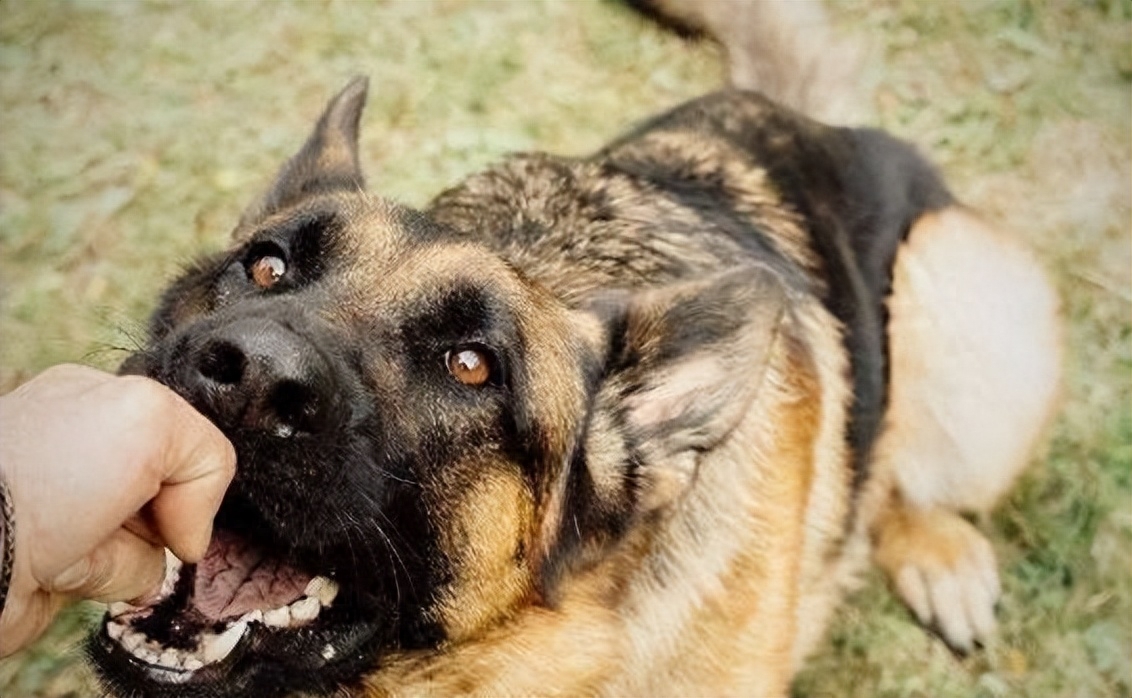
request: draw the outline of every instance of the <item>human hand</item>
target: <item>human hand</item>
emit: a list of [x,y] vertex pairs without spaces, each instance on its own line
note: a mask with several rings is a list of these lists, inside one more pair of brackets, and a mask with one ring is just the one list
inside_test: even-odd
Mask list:
[[235,451],[219,430],[175,393],[155,381],[135,376],[118,377],[80,365],[55,366],[0,399],[0,474],[7,483],[15,517],[15,558],[8,598],[0,618],[0,657],[16,651],[40,635],[63,604],[72,599],[87,598],[101,601],[136,600],[157,591],[164,574],[165,546],[184,562],[198,562],[208,548],[213,519],[235,470]]

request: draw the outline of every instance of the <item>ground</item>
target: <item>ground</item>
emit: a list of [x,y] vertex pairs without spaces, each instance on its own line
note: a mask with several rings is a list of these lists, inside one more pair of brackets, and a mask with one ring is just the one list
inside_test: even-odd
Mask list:
[[[182,2],[0,0],[0,393],[55,362],[78,361],[112,369],[134,342],[162,284],[196,253],[222,246],[241,209],[302,139],[325,99],[357,72],[371,76],[371,99],[363,120],[363,160],[374,190],[419,205],[448,184],[509,151],[531,149],[583,155],[640,118],[721,84],[719,51],[679,40],[644,24],[616,1]],[[835,0],[832,11],[838,26],[875,45],[882,66],[866,86],[877,124],[915,142],[942,167],[960,198],[1020,232],[1038,252],[1063,296],[1069,350],[1064,407],[1045,450],[1011,496],[983,525],[1000,551],[1005,589],[998,638],[981,651],[959,658],[916,625],[875,576],[845,604],[823,649],[795,684],[796,696],[1128,696],[1132,691],[1132,221],[1132,6],[1125,0]],[[0,664],[0,694],[8,697],[93,695],[75,646],[99,609],[85,604],[66,614],[41,643]]]

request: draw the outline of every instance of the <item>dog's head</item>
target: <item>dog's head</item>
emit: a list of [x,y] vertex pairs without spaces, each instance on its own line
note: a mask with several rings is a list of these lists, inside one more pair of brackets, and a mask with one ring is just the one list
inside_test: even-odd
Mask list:
[[646,512],[656,511],[688,485],[697,456],[731,430],[751,392],[735,375],[758,372],[769,328],[776,322],[778,287],[747,270],[680,287],[631,293],[606,293],[570,307],[476,239],[439,226],[424,215],[364,193],[357,158],[357,128],[367,86],[358,79],[331,101],[303,149],[284,166],[271,190],[242,217],[233,250],[197,263],[167,290],[152,320],[148,345],[125,361],[122,371],[147,375],[172,387],[217,424],[237,447],[239,469],[217,519],[213,542],[204,561],[172,570],[158,602],[143,608],[115,606],[91,642],[91,652],[110,689],[124,695],[273,695],[292,690],[330,691],[376,669],[389,653],[433,650],[466,640],[533,604],[551,605],[562,580],[601,557]]

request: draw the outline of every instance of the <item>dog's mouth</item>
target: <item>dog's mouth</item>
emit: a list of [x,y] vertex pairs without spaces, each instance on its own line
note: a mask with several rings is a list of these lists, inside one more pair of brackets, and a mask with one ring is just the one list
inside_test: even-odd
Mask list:
[[144,605],[112,604],[90,646],[90,652],[114,691],[126,695],[215,696],[281,693],[273,685],[323,690],[356,671],[354,665],[369,658],[367,648],[376,634],[376,623],[358,622],[359,615],[341,595],[338,582],[328,576],[316,575],[273,557],[233,532],[220,530],[215,533],[205,558],[195,565],[183,565],[167,551],[167,574],[157,596]]

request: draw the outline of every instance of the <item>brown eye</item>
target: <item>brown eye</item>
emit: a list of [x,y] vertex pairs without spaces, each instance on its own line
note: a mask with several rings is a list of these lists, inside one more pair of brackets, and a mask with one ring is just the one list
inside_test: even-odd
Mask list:
[[466,348],[457,350],[449,351],[446,356],[447,367],[451,375],[465,385],[478,386],[488,383],[491,373],[490,359],[486,352],[472,348]]
[[286,272],[286,264],[279,256],[265,255],[252,262],[248,268],[248,273],[253,282],[262,289],[272,288]]

